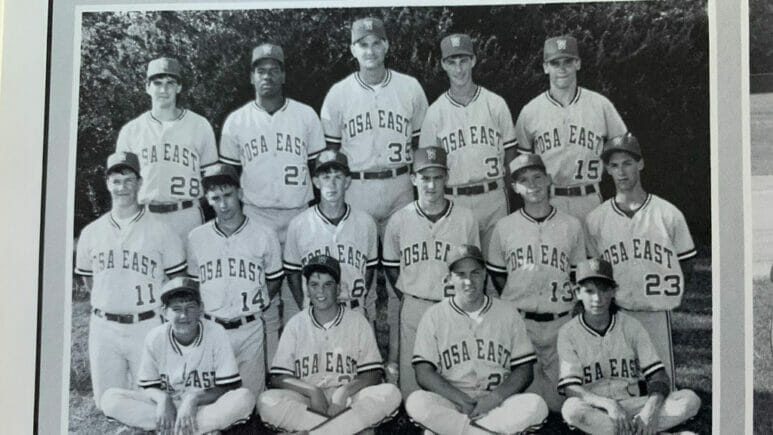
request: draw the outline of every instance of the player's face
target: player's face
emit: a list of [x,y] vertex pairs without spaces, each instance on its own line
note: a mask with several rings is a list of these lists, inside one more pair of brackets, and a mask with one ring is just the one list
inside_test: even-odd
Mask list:
[[605,167],[606,170],[612,178],[618,192],[624,192],[631,191],[639,185],[640,181],[640,171],[645,167],[642,159],[637,161],[634,156],[626,152],[621,151],[611,154]]
[[554,59],[549,62],[543,63],[544,72],[549,76],[551,87],[559,89],[566,89],[576,85],[577,79],[577,71],[580,70],[581,63],[579,59],[568,57]]
[[175,334],[182,337],[188,337],[195,334],[201,312],[201,307],[198,301],[189,298],[172,298],[166,307],[165,312],[166,317],[171,323]]
[[222,186],[215,186],[208,190],[206,194],[207,201],[214,210],[218,218],[222,220],[228,220],[237,216],[241,210],[241,206],[240,201],[242,197],[242,189],[231,185],[226,185]]
[[467,258],[459,261],[454,264],[453,271],[450,272],[449,283],[454,287],[456,302],[463,302],[467,304],[471,304],[479,300],[483,295],[484,286],[486,277],[485,269],[477,259]]
[[323,311],[334,309],[337,305],[338,285],[330,274],[317,272],[312,272],[307,281],[307,289],[311,303],[316,310]]
[[465,55],[452,55],[442,60],[441,65],[447,74],[449,78],[451,85],[461,87],[466,86],[472,82],[472,69],[475,65],[477,59],[473,56]]
[[550,176],[542,170],[538,168],[526,168],[516,172],[517,173],[513,187],[516,192],[523,197],[525,202],[536,204],[544,202],[549,200],[549,188],[551,184]]
[[163,108],[172,107],[176,107],[176,97],[182,91],[182,86],[173,76],[155,76],[150,78],[146,85],[146,92],[151,98],[153,106]]
[[351,50],[352,54],[358,61],[360,69],[376,69],[384,67],[384,60],[389,47],[388,42],[374,35],[367,35],[351,45]]
[[282,90],[282,86],[285,82],[285,74],[282,65],[277,61],[273,59],[260,59],[253,67],[251,78],[251,82],[255,89],[256,93],[262,97],[273,97],[281,95]]
[[320,197],[322,201],[333,203],[337,203],[344,200],[346,191],[351,183],[351,178],[343,172],[336,169],[321,172],[320,174],[312,178],[313,183],[320,191]]
[[577,298],[581,301],[586,312],[593,315],[603,314],[609,311],[611,303],[615,293],[613,288],[605,284],[593,279],[589,279],[582,282],[579,286],[577,292]]
[[420,202],[425,202],[434,203],[444,198],[444,190],[447,179],[447,172],[444,168],[431,167],[424,169],[417,173],[411,175],[412,182],[417,189]]
[[107,188],[111,196],[113,207],[123,207],[132,206],[137,203],[137,197],[141,184],[141,180],[132,170],[124,170],[119,172],[111,172],[107,178]]

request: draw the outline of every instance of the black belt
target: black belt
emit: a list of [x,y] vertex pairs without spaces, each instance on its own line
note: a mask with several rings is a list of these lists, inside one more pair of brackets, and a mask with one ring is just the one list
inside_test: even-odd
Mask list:
[[540,322],[547,322],[555,320],[565,316],[569,314],[569,311],[564,312],[560,313],[543,313],[529,312],[525,312],[518,310],[523,314],[524,318],[535,321]]
[[453,188],[449,187],[445,188],[444,193],[457,196],[460,195],[476,195],[481,194],[497,189],[498,184],[495,180],[490,182],[471,186],[463,187],[457,187]]
[[93,313],[99,317],[111,321],[117,322],[123,324],[130,324],[153,318],[156,314],[155,311],[151,310],[136,314],[120,314],[108,313],[101,310],[97,308],[93,308]]
[[254,315],[249,315],[233,320],[227,320],[220,318],[215,317],[208,314],[204,314],[204,319],[212,320],[218,323],[223,326],[225,330],[236,329],[259,318]]
[[589,185],[569,187],[553,187],[552,190],[553,194],[557,196],[583,196],[591,194],[597,192],[597,187],[593,184]]
[[190,200],[187,200],[179,202],[160,204],[155,204],[151,203],[147,205],[149,211],[156,213],[167,213],[189,208],[194,205],[194,201]]
[[345,302],[347,302],[347,305],[349,305],[351,309],[355,309],[359,307],[360,305],[360,303],[358,299],[353,299]]
[[412,298],[427,302],[433,303],[437,303],[441,301],[439,300],[434,300],[420,297],[405,293],[408,296]]
[[408,172],[410,167],[407,165],[394,169],[388,169],[383,171],[369,172],[351,172],[350,176],[353,179],[363,179],[367,180],[372,179],[382,179],[393,178],[399,176]]

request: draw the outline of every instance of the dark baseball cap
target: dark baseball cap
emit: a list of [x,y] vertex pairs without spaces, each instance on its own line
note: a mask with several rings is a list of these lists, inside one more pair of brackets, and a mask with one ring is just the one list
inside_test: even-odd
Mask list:
[[449,253],[446,261],[448,266],[449,270],[453,270],[455,264],[463,259],[472,258],[476,260],[485,267],[485,261],[480,249],[476,246],[472,245],[461,245],[453,248]]
[[147,70],[146,78],[149,79],[154,76],[159,75],[171,75],[181,79],[181,67],[178,61],[174,58],[162,57],[153,60],[149,62]]
[[270,43],[263,43],[253,49],[252,53],[252,57],[251,64],[254,66],[257,61],[264,59],[274,59],[284,66],[284,56],[283,49],[278,45]]
[[340,282],[340,264],[334,257],[322,254],[312,257],[307,264],[303,266],[302,271],[303,276],[308,279],[313,272],[323,272],[331,275],[337,283]]
[[383,21],[377,18],[368,17],[366,18],[359,19],[353,22],[351,32],[351,40],[352,44],[369,35],[374,35],[383,40],[387,40],[386,32]]
[[336,150],[329,149],[323,151],[317,156],[314,171],[314,176],[320,173],[324,170],[333,167],[339,169],[348,175],[350,171],[348,164],[348,159],[346,155]]
[[110,155],[107,160],[106,170],[106,174],[108,174],[119,167],[125,167],[132,170],[139,178],[140,174],[140,165],[138,157],[136,154],[129,152],[117,152]]
[[610,157],[614,152],[623,151],[633,155],[637,160],[642,158],[642,154],[638,139],[629,132],[628,132],[621,136],[614,137],[606,141],[603,147],[603,151],[601,155],[602,160],[607,163]]
[[519,171],[528,168],[539,168],[546,172],[546,168],[541,158],[538,154],[521,154],[511,161],[508,166],[510,171],[511,177],[514,181],[517,176]]
[[189,295],[193,297],[200,303],[201,299],[199,287],[199,283],[195,280],[187,277],[177,277],[168,281],[162,288],[160,295],[160,299],[164,305],[168,305],[170,298],[174,296]]
[[552,60],[565,57],[580,59],[577,40],[573,37],[565,34],[564,36],[552,37],[545,40],[543,54],[543,59],[545,63],[549,62]]
[[447,154],[443,147],[429,146],[430,147],[420,148],[414,152],[413,165],[413,171],[417,173],[426,168],[437,167],[448,170],[447,163]]
[[579,284],[588,279],[595,278],[602,279],[614,284],[615,284],[612,265],[606,260],[599,258],[593,258],[580,262],[576,268],[576,282]]
[[451,34],[442,39],[441,46],[442,59],[456,55],[465,55],[474,56],[473,43],[469,35],[465,34]]
[[229,165],[221,163],[215,163],[215,164],[205,167],[202,172],[202,183],[205,185],[216,184],[219,182],[226,181],[239,187],[239,177],[235,168]]

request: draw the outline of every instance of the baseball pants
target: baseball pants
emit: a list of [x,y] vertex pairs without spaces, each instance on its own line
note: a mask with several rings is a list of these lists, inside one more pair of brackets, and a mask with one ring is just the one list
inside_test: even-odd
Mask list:
[[266,368],[266,362],[264,356],[264,329],[262,319],[258,319],[234,329],[226,330],[228,336],[236,359],[243,387],[247,388],[253,395],[255,400],[265,390]]
[[182,241],[187,241],[188,235],[190,231],[204,223],[204,215],[198,200],[194,200],[193,206],[183,209],[165,213],[152,213],[163,221],[178,234]]
[[461,412],[453,402],[434,392],[420,390],[412,393],[407,399],[405,404],[406,412],[414,422],[435,433],[446,435],[464,435],[501,433],[510,434],[523,432],[530,429],[535,429],[543,424],[548,415],[548,410],[547,406],[541,397],[532,393],[515,394],[506,399],[501,405],[482,417],[473,421],[465,414]]
[[559,363],[557,351],[557,338],[559,329],[571,319],[571,315],[566,315],[560,318],[547,322],[540,322],[524,318],[528,336],[534,347],[537,357],[537,361],[533,366],[534,379],[525,391],[535,393],[543,398],[552,412],[560,412],[565,397],[558,394],[557,389],[559,370]]
[[671,326],[671,311],[633,311],[622,309],[625,313],[630,315],[639,321],[648,333],[656,351],[663,363],[670,380],[670,386],[672,391],[676,390],[675,381],[675,366],[673,356],[673,350]]
[[416,335],[419,322],[427,309],[437,302],[428,301],[416,298],[408,294],[404,294],[401,306],[399,328],[400,333],[399,340],[399,384],[401,393],[405,398],[414,391],[421,390],[416,380],[414,369],[412,365],[412,360]]
[[[199,406],[196,415],[197,434],[205,434],[213,431],[226,429],[234,424],[243,422],[247,420],[255,407],[255,397],[247,388],[239,388],[226,392],[211,404]],[[128,426],[137,427],[147,431],[156,430],[156,412],[157,404],[142,391],[113,388],[104,393],[104,412],[106,416],[113,418]],[[175,407],[179,407],[180,401],[174,400]]]
[[[606,411],[592,406],[577,397],[569,397],[564,403],[561,412],[566,423],[587,433],[594,434],[607,434],[614,435],[616,428],[615,424]],[[667,430],[682,423],[696,415],[701,405],[700,399],[693,391],[685,389],[671,392],[664,401],[658,419],[658,432]],[[619,400],[620,405],[626,410],[629,416],[634,416],[640,411],[648,400],[648,396],[642,396]]]
[[564,196],[552,195],[550,199],[551,204],[557,209],[576,217],[584,224],[586,215],[600,204],[601,204],[602,200],[598,185],[596,185],[596,192],[582,196]]
[[[315,412],[308,409],[310,402],[308,398],[294,391],[282,389],[270,389],[261,394],[258,401],[258,410],[263,421],[272,426],[290,432],[307,431],[311,434],[328,434],[333,435],[354,434],[371,427],[375,427],[395,414],[401,402],[400,392],[394,385],[386,383],[364,388],[352,396],[347,401],[347,408],[341,413],[332,418]],[[324,390],[329,403],[335,399],[335,395],[341,387]]]
[[136,388],[137,375],[140,366],[145,337],[150,330],[161,324],[161,318],[157,315],[149,319],[130,324],[124,324],[104,319],[92,313],[90,321],[88,342],[90,371],[95,402],[98,409],[102,409],[101,398],[104,392],[111,388],[120,388],[129,389]]
[[497,180],[499,187],[496,189],[485,193],[474,195],[445,195],[457,204],[470,209],[479,225],[480,240],[481,244],[480,248],[484,253],[488,249],[489,243],[495,226],[497,222],[508,214],[508,199],[502,186],[504,182]]

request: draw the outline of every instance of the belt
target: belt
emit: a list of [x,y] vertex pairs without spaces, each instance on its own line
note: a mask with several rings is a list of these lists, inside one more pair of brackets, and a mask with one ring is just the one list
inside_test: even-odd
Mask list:
[[350,176],[353,179],[363,179],[367,180],[372,179],[382,179],[393,178],[399,176],[403,174],[408,173],[409,169],[408,165],[393,169],[389,169],[381,171],[371,172],[351,172]]
[[449,187],[445,188],[445,194],[456,195],[454,196],[463,195],[476,195],[481,194],[497,189],[498,185],[498,181],[491,181],[491,182],[479,184],[471,186],[461,187]]
[[561,313],[546,313],[526,312],[518,310],[523,314],[524,318],[535,321],[540,322],[547,322],[551,321],[556,320],[569,314],[569,310]]
[[141,321],[150,319],[156,316],[155,311],[151,310],[143,312],[136,314],[120,314],[108,313],[96,308],[93,309],[93,314],[101,318],[123,324],[128,324],[137,323]]
[[189,208],[194,205],[194,201],[190,200],[183,201],[171,203],[155,204],[151,203],[147,205],[149,211],[156,213],[167,213]]
[[404,294],[412,298],[423,301],[433,303],[437,303],[441,301],[439,300],[434,300],[420,297],[405,293]]
[[597,192],[598,190],[595,184],[590,184],[590,185],[567,187],[553,187],[552,190],[553,195],[560,196],[583,196],[591,194]]
[[240,327],[258,319],[259,318],[252,314],[233,320],[227,320],[220,318],[215,317],[208,314],[204,314],[203,316],[205,319],[212,320],[221,325],[227,330],[239,328]]

